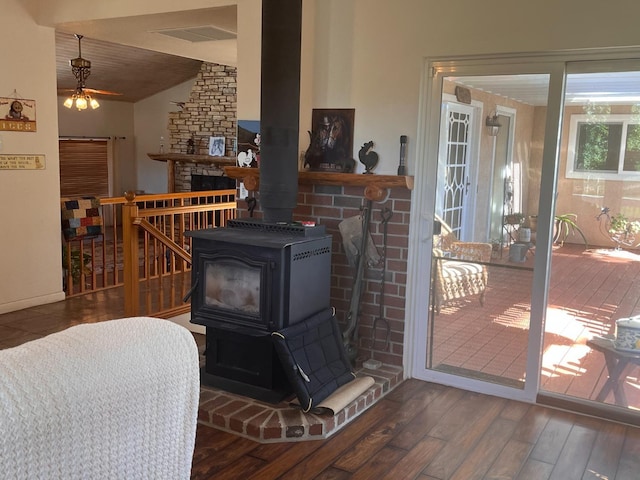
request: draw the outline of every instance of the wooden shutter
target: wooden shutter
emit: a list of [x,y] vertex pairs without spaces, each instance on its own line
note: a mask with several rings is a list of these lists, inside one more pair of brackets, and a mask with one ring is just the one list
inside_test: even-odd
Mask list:
[[60,169],[60,185],[62,197],[97,196],[109,196],[107,140],[59,140]]

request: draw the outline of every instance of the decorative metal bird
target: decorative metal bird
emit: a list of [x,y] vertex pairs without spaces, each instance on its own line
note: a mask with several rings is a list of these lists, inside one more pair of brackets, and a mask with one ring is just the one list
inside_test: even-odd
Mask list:
[[378,162],[379,158],[377,153],[372,150],[374,143],[373,141],[369,141],[362,146],[358,154],[360,162],[365,166],[365,174],[373,174],[372,170],[374,169]]
[[177,105],[180,110],[181,111],[182,111],[185,105],[185,102],[173,101],[169,102],[176,105]]

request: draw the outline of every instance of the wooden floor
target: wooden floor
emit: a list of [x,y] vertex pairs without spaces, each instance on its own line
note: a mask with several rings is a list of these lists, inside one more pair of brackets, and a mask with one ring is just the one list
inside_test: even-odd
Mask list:
[[[415,479],[635,479],[640,478],[640,429],[616,423],[409,379],[342,430],[327,440],[295,443],[261,444],[235,435],[199,425],[197,433],[192,479],[391,479],[396,480]],[[8,348],[79,323],[94,322],[123,317],[121,293],[116,289],[55,303],[0,315],[0,348]]]
[[582,479],[638,479],[640,475],[640,429],[560,411],[413,380],[408,380],[334,436],[326,440],[287,444],[262,444],[199,425],[191,479],[328,479],[423,479],[557,479],[561,480]]

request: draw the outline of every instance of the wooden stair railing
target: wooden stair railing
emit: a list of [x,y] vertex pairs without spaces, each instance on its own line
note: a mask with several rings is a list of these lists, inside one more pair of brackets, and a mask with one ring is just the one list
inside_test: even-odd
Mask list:
[[124,287],[127,314],[169,317],[189,311],[189,305],[181,300],[190,288],[190,239],[184,235],[186,231],[223,226],[236,216],[236,189],[210,191],[139,195],[129,194],[125,197],[100,198],[104,223],[103,234],[96,237],[81,237],[64,243],[65,291],[68,297],[87,294],[110,288]]
[[[226,221],[235,217],[235,197],[224,202],[154,208],[140,208],[134,192],[128,192],[124,195],[127,201],[122,208],[122,215],[124,255],[124,307],[126,316],[152,315],[158,317],[169,317],[188,312],[190,308],[189,304],[184,303],[183,298],[190,287],[190,270],[191,266],[190,241],[184,234],[188,227],[202,227],[202,222],[194,222],[190,215],[197,214],[208,215],[213,224],[205,223],[204,228],[211,226],[217,227],[226,225]],[[156,266],[157,275],[149,275],[150,257],[160,264]],[[141,262],[141,252],[144,256]]]

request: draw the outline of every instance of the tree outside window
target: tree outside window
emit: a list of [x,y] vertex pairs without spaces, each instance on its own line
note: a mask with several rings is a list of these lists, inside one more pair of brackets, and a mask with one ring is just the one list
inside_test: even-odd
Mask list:
[[589,115],[575,115],[571,116],[570,136],[569,140],[570,145],[567,169],[567,176],[577,178],[587,175],[613,179],[634,176],[640,172],[640,121],[636,115],[612,114],[614,115],[598,115],[595,120]]

